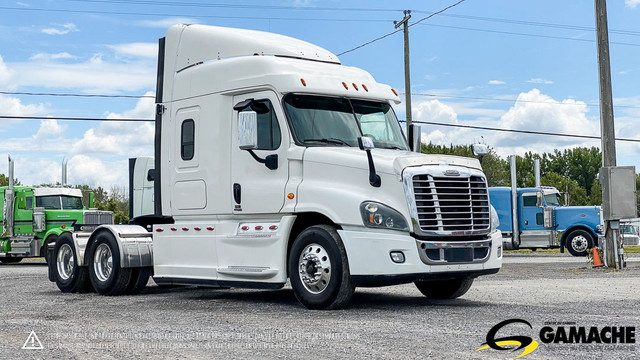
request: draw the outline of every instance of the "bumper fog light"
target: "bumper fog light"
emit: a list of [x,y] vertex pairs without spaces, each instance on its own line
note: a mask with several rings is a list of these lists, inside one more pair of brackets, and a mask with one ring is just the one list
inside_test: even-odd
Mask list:
[[403,253],[404,252],[395,251],[390,253],[391,260],[395,263],[404,263],[405,261],[405,257]]

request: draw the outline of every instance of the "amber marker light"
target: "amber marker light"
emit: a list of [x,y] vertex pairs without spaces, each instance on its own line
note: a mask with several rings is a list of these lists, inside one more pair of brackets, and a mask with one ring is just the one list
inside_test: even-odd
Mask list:
[[292,199],[294,198],[294,194],[293,193],[289,193],[287,196],[287,198],[291,200]]
[[348,86],[346,82],[342,82],[343,87],[348,90]]
[[364,84],[362,84],[362,88],[367,92],[368,92],[368,89],[366,85]]
[[394,94],[394,95],[398,96],[398,94],[396,90],[392,88],[393,89],[391,89]]
[[302,85],[305,86],[307,85],[306,82],[302,77],[300,80]]
[[357,92],[359,90],[357,85],[354,83],[352,83],[352,85]]

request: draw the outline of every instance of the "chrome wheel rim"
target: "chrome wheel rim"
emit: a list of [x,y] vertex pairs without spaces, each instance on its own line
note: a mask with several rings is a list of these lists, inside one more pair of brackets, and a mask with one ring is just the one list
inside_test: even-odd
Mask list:
[[587,250],[588,248],[588,242],[587,240],[584,236],[580,235],[576,235],[571,241],[571,245],[573,249],[577,252],[583,252]]
[[70,279],[73,274],[75,263],[75,259],[73,255],[73,250],[69,244],[63,244],[59,249],[57,255],[57,271],[59,276],[62,280],[66,280]]
[[313,243],[314,244],[307,245],[299,258],[299,277],[306,290],[314,294],[318,294],[323,292],[329,284],[331,276],[331,263],[328,252],[319,244]]
[[95,274],[99,281],[104,282],[108,280],[113,270],[113,260],[112,253],[110,248],[107,244],[101,243],[97,248],[94,256],[93,265],[94,270]]

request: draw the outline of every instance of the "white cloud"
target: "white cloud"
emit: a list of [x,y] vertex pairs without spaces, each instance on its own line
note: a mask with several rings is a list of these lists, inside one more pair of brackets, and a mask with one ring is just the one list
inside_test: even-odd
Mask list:
[[49,87],[73,89],[80,89],[85,92],[108,93],[115,93],[121,91],[130,92],[151,89],[155,87],[155,61],[137,61],[125,63],[117,62],[111,62],[103,60],[104,54],[95,54],[92,58],[83,62],[57,62],[43,56],[36,61],[10,64],[14,74],[11,81],[15,86],[26,87],[30,86],[39,87]]
[[23,104],[21,100],[17,98],[3,95],[0,95],[0,114],[4,115],[17,116],[26,116],[41,115],[45,113],[46,108],[45,104]]
[[54,54],[44,53],[38,53],[30,57],[29,59],[33,61],[43,60],[45,61],[49,61],[61,59],[72,59],[76,57],[66,52],[61,52],[59,53]]
[[505,84],[505,82],[500,80],[492,80],[488,81],[488,84],[493,85],[501,85]]
[[77,32],[79,31],[75,24],[71,23],[68,23],[64,24],[54,25],[57,27],[46,28],[42,29],[42,32],[49,35],[63,35],[67,34],[71,32]]
[[83,154],[79,154],[70,158],[68,164],[68,178],[70,183],[75,184],[87,184],[91,186],[101,186],[106,189],[110,189],[114,186],[128,186],[128,159],[121,159],[113,161],[104,161],[98,157],[94,157]]
[[631,8],[636,8],[639,4],[640,6],[640,0],[625,0],[625,6]]
[[158,43],[127,43],[129,44],[106,45],[118,55],[151,58],[156,58],[158,54]]
[[157,28],[161,28],[166,29],[174,25],[179,24],[198,24],[200,23],[197,19],[182,17],[173,17],[157,20],[142,20],[135,22],[139,26]]
[[[152,154],[154,141],[155,129],[152,121],[155,107],[155,100],[152,98],[141,98],[133,109],[123,112],[122,114],[112,113],[107,114],[105,118],[112,119],[130,118],[143,119],[150,119],[150,122],[105,122],[95,128],[91,128],[84,133],[83,138],[73,144],[70,151],[75,154],[100,153],[112,155],[125,155],[129,157]],[[154,94],[149,92],[145,95],[151,96]]]
[[45,140],[53,138],[54,139],[60,138],[64,133],[65,128],[66,130],[66,125],[60,125],[57,120],[53,119],[42,120],[39,128],[36,134],[32,136],[33,139],[36,144],[42,144]]
[[553,84],[553,81],[547,80],[548,79],[538,78],[533,78],[527,81],[528,83],[541,84]]

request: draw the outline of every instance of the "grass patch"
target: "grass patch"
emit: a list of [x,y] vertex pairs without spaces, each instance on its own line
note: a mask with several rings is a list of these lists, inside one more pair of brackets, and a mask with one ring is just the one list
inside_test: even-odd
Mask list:
[[640,246],[624,246],[624,252],[628,254],[629,253],[640,253]]

